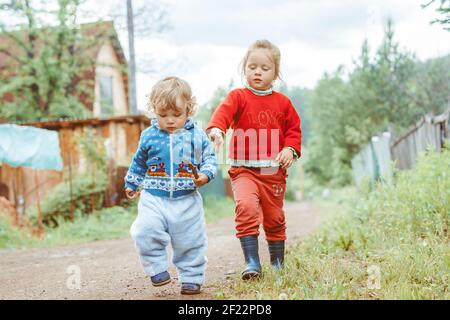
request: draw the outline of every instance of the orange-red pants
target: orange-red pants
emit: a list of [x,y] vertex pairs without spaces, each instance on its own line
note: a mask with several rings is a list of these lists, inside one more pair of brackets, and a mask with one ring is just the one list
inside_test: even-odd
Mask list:
[[235,208],[236,236],[239,238],[251,235],[259,235],[259,228],[262,223],[267,240],[285,240],[286,236],[285,215],[283,210],[283,206],[286,183],[286,169],[276,169],[270,174],[262,170],[266,169],[243,167],[231,167],[228,172],[230,176],[236,208]]

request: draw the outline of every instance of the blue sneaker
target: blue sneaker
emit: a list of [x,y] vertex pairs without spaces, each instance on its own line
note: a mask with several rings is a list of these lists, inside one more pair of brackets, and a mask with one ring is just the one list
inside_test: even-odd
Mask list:
[[158,274],[151,277],[151,279],[153,286],[161,286],[167,284],[171,282],[171,278],[169,273],[166,271],[163,272]]
[[189,283],[182,283],[181,290],[181,294],[191,295],[198,294],[201,292],[201,285],[197,284]]

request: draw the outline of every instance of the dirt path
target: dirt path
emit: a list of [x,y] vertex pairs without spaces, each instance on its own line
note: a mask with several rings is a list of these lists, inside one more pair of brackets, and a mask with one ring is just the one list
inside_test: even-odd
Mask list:
[[[175,279],[168,285],[158,288],[153,287],[142,269],[131,239],[100,241],[86,244],[46,249],[16,250],[0,250],[0,299],[190,299],[211,299],[218,284],[226,280],[227,276],[240,272],[243,267],[243,258],[239,242],[234,235],[234,219],[230,217],[213,224],[207,225],[208,245],[207,258],[208,256],[207,278],[202,294],[192,297],[179,295],[179,283]],[[317,227],[319,223],[319,214],[317,209],[307,202],[286,204],[287,236],[287,245],[294,242]],[[263,231],[260,240],[260,252],[262,263],[269,264],[269,257]],[[79,289],[73,287],[71,280],[78,271],[81,285]],[[175,267],[168,269],[172,276],[176,277]]]

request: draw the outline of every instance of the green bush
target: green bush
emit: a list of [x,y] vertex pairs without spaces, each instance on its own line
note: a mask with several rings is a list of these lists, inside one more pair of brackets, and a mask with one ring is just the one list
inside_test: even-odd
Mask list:
[[13,248],[27,246],[32,242],[32,236],[12,226],[8,218],[7,218],[0,213],[0,248]]
[[[44,225],[52,227],[57,227],[62,217],[65,220],[91,213],[102,208],[104,203],[104,195],[108,187],[107,168],[107,158],[104,143],[104,138],[97,136],[93,129],[88,129],[82,134],[75,134],[72,138],[86,161],[86,173],[82,174],[72,174],[72,178],[65,181],[54,187],[42,202],[41,206],[42,218]],[[38,212],[36,207],[30,214],[32,224],[36,224]]]
[[[74,217],[90,213],[96,210],[100,210],[103,206],[104,200],[104,194],[107,188],[107,178],[104,172],[98,171],[93,177],[87,174],[73,177],[72,183],[64,182],[54,187],[41,204],[41,210],[43,218],[43,223],[48,226],[55,227],[59,225],[60,216],[66,220],[70,220],[72,209],[74,213]],[[37,210],[36,208],[31,211],[30,219],[35,225],[37,221]]]

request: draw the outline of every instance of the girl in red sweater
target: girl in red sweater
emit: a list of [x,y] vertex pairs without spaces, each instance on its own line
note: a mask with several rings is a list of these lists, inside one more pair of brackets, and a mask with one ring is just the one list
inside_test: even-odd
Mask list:
[[231,166],[229,170],[236,207],[235,206],[236,235],[240,240],[247,266],[241,275],[244,280],[260,277],[261,267],[258,250],[259,226],[263,225],[269,249],[271,265],[278,270],[284,263],[284,245],[286,237],[283,204],[286,184],[287,170],[301,154],[301,137],[300,118],[289,98],[272,89],[273,82],[280,76],[280,50],[268,40],[259,40],[250,46],[242,61],[242,73],[246,80],[245,87],[232,90],[214,112],[207,128],[208,135],[215,145],[217,151],[223,145],[225,133],[231,126],[233,133],[229,146],[229,155]]

